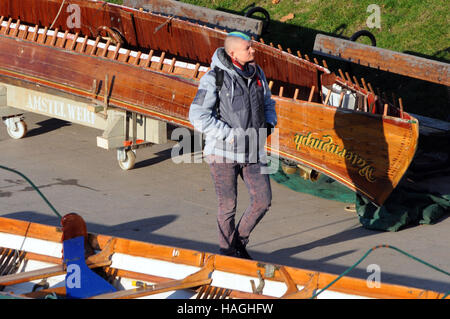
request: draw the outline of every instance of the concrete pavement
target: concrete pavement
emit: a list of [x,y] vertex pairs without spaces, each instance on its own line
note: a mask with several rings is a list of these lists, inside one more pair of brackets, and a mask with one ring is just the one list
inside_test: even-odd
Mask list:
[[[175,142],[138,150],[136,168],[129,171],[122,171],[118,165],[115,151],[107,151],[96,147],[96,137],[103,133],[98,130],[34,114],[26,113],[29,134],[21,140],[13,140],[8,136],[4,124],[0,128],[0,164],[20,171],[33,181],[61,214],[76,212],[86,220],[89,231],[161,244],[216,253],[218,251],[216,229],[216,199],[207,164],[175,164],[171,159],[171,149]],[[251,255],[258,260],[336,274],[341,273],[356,262],[371,247],[382,244],[390,244],[445,270],[450,272],[450,218],[445,217],[435,224],[410,227],[395,233],[367,230],[361,226],[355,213],[344,211],[346,204],[295,192],[272,181],[273,200],[271,209],[252,233],[248,249]],[[366,270],[370,264],[377,264],[381,270],[381,281],[386,282],[445,292],[450,290],[450,277],[429,268],[390,249],[379,249],[370,254],[349,276],[366,279],[371,273]],[[0,169],[0,215],[15,218],[54,225],[59,224],[56,216],[33,189],[20,176]],[[245,187],[240,180],[238,211],[243,212],[249,200]]]

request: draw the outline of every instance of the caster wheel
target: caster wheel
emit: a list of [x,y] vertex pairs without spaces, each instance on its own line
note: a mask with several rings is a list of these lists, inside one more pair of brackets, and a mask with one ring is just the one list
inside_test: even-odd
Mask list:
[[124,170],[129,170],[133,168],[135,164],[136,157],[135,153],[131,150],[127,150],[129,151],[126,151],[126,157],[124,161],[119,160],[119,166]]
[[16,139],[20,139],[24,137],[26,135],[27,131],[27,127],[26,123],[22,120],[20,120],[20,121],[7,127],[7,131],[11,138]]

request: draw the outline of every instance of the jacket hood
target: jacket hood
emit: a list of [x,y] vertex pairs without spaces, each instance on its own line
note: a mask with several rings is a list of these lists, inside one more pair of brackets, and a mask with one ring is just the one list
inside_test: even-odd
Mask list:
[[236,76],[238,75],[238,74],[234,68],[230,58],[227,55],[224,48],[220,47],[221,48],[216,49],[212,57],[211,68],[212,69],[217,66],[218,67]]

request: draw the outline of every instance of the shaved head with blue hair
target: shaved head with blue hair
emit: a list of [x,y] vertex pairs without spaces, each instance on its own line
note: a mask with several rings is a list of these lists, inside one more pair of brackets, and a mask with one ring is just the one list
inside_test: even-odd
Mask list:
[[227,34],[227,37],[225,38],[224,47],[226,52],[230,55],[230,54],[234,49],[237,43],[239,43],[243,41],[250,41],[251,39],[249,36],[241,32],[235,31]]
[[[225,39],[224,44],[224,48],[227,54],[232,58],[238,60],[242,65],[253,60],[254,50],[251,46],[251,38],[244,33],[238,31],[234,31],[229,33]],[[247,53],[243,52],[247,50]]]
[[234,32],[230,32],[227,36],[230,36],[242,38],[243,40],[250,41],[251,39],[248,35],[242,32],[236,31],[232,31]]

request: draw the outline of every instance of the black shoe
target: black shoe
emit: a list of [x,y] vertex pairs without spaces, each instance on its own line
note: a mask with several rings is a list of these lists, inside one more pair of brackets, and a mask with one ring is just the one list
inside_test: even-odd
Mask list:
[[238,242],[236,246],[236,257],[242,258],[245,259],[252,260],[254,259],[250,256],[245,247],[242,243]]
[[253,260],[253,259],[249,254],[245,248],[242,248],[236,251],[236,257],[237,257],[244,259]]
[[236,250],[232,248],[228,249],[226,249],[220,248],[219,250],[219,254],[221,255],[235,257],[237,256],[237,254]]

